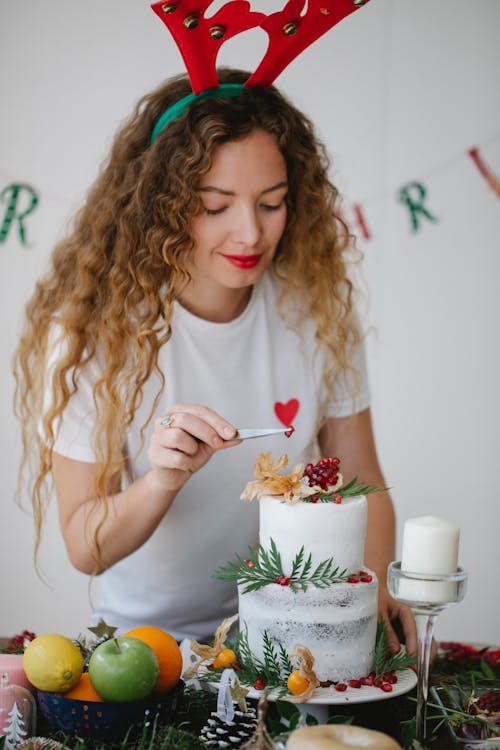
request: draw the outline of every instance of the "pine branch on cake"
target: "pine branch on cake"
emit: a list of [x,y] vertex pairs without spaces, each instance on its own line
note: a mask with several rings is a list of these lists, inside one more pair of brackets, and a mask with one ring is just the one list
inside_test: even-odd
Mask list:
[[389,490],[389,488],[369,485],[364,483],[358,483],[358,478],[356,475],[350,482],[338,489],[337,493],[341,495],[341,497],[351,497]]
[[263,649],[265,673],[270,676],[270,680],[280,682],[281,680],[280,660],[266,630],[263,635]]
[[299,552],[295,557],[292,563],[291,579],[296,579],[300,570],[300,568],[303,564],[303,568],[299,576],[303,578],[307,576],[309,572],[312,565],[312,559],[310,554],[305,563],[303,563],[305,554],[304,546],[302,546]]
[[235,650],[238,655],[238,659],[240,663],[240,665],[244,666],[250,663],[252,663],[253,659],[251,651],[248,642],[248,636],[247,629],[245,626],[245,629],[238,632],[236,637],[235,644]]
[[[263,648],[264,660],[259,659],[252,654],[249,646],[247,633],[246,629],[239,632],[234,640],[228,640],[226,645],[234,651],[237,656],[237,667],[233,667],[237,672],[238,678],[241,684],[255,686],[259,684],[267,688],[282,688],[284,695],[286,692],[286,680],[288,675],[293,668],[289,656],[284,648],[280,643],[278,648],[273,644],[267,632],[263,632]],[[198,679],[203,682],[218,682],[225,668],[216,668],[210,667],[207,671],[197,675]]]
[[279,645],[280,654],[280,658],[282,674],[289,675],[293,670],[293,666],[289,656],[286,650],[282,644]]
[[261,546],[259,547],[258,562],[263,571],[264,571],[271,577],[275,578],[280,575],[283,575],[283,568],[280,554],[273,539],[270,539],[271,545],[269,552],[268,552]]
[[398,653],[392,654],[389,651],[389,643],[386,622],[382,619],[377,622],[376,641],[374,655],[374,666],[375,676],[378,677],[388,672],[404,670],[418,662],[416,656],[411,656],[401,649]]
[[344,582],[348,579],[348,570],[340,570],[339,566],[334,567],[333,558],[329,558],[320,562],[311,573],[312,558],[310,553],[304,563],[305,553],[304,546],[299,550],[292,563],[291,575],[284,574],[281,556],[272,537],[270,541],[271,546],[269,552],[260,545],[257,551],[249,546],[249,557],[245,559],[236,554],[238,563],[231,562],[213,572],[213,577],[222,580],[235,582],[239,585],[245,585],[242,594],[257,590],[271,584],[278,584],[284,586],[289,586],[295,593],[299,590],[306,591],[308,587],[325,588],[332,584]]
[[331,492],[319,492],[310,497],[303,498],[301,502],[310,503],[321,502],[325,503],[336,502],[340,502],[346,498],[369,494],[388,490],[390,488],[369,485],[358,481],[357,476],[345,485]]
[[[339,566],[334,568],[333,558],[329,558],[318,565],[310,577],[302,576],[295,581],[292,580],[291,588],[296,591],[299,586],[303,591],[307,591],[307,584],[311,584],[318,588],[326,588],[333,583],[340,583],[348,580],[349,575],[347,570],[340,570]],[[310,563],[311,556],[310,554],[307,563]]]
[[284,695],[287,691],[286,684],[287,676],[293,668],[289,656],[281,643],[277,648],[272,642],[267,631],[263,631],[263,650],[264,660],[261,660],[253,655],[249,647],[247,629],[239,632],[234,645],[235,650],[238,655],[239,666],[238,671],[238,677],[243,684],[249,684],[255,687],[259,684],[267,688],[281,688]]
[[257,590],[269,584],[276,583],[276,579],[284,576],[280,556],[272,540],[271,550],[269,555],[261,545],[257,551],[249,546],[249,558],[243,559],[240,555],[236,555],[238,563],[230,562],[213,572],[213,577],[220,580],[236,582],[238,584],[249,584],[244,590],[244,593]]

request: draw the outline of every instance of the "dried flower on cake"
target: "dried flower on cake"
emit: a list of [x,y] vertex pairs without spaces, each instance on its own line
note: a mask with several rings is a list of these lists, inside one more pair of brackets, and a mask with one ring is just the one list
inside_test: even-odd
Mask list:
[[224,620],[217,629],[214,636],[214,645],[212,646],[201,644],[194,640],[191,641],[191,649],[196,655],[200,657],[196,663],[191,668],[185,672],[184,677],[187,678],[195,674],[203,662],[208,660],[215,659],[224,649],[224,643],[233,623],[238,619],[238,614]]
[[320,682],[313,668],[314,662],[314,658],[311,652],[307,647],[297,644],[291,654],[291,657],[300,657],[300,666],[298,672],[299,675],[308,685],[304,691],[299,694],[286,699],[293,703],[304,703],[311,698]]
[[275,464],[272,452],[259,455],[254,464],[254,474],[256,479],[248,482],[240,498],[248,501],[268,495],[281,496],[284,502],[291,504],[298,502],[303,498],[312,496],[318,492],[319,487],[310,487],[304,477],[304,464],[300,463],[295,465],[289,475],[278,473],[288,465],[288,455],[282,455]]
[[311,503],[324,502],[342,503],[343,499],[376,492],[385,491],[389,488],[369,485],[363,482],[358,482],[357,476],[345,484],[339,469],[340,458],[322,458],[315,464],[309,463],[305,465],[301,463],[296,464],[289,475],[280,473],[288,464],[288,455],[282,455],[274,465],[273,453],[269,453],[259,455],[254,464],[255,480],[248,482],[240,498],[247,501],[268,496],[276,497],[280,501],[291,505],[301,502]]

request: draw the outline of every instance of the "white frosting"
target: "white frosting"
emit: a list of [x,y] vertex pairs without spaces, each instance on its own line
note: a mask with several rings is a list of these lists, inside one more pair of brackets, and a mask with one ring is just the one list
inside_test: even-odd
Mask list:
[[300,549],[304,547],[304,562],[311,553],[313,570],[322,561],[332,558],[334,566],[352,573],[364,570],[372,576],[372,581],[355,583],[341,582],[319,589],[310,584],[305,591],[294,591],[288,586],[270,584],[256,591],[243,594],[244,585],[239,585],[239,604],[240,628],[246,631],[251,652],[258,659],[263,659],[263,634],[265,630],[278,652],[281,644],[289,655],[297,644],[305,645],[315,657],[314,668],[320,681],[345,681],[366,676],[372,669],[376,633],[378,586],[376,575],[363,566],[367,516],[367,504],[364,496],[343,499],[340,504],[300,502],[292,505],[282,502],[275,497],[265,497],[260,500],[260,544],[269,551],[272,538],[280,554],[284,576],[290,575],[293,561]]
[[314,669],[320,680],[344,681],[364,677],[372,670],[377,620],[377,579],[372,572],[373,579],[371,583],[350,584],[346,583],[334,584],[325,589],[309,587],[306,592],[294,592],[288,587],[276,584],[267,586],[253,592],[241,593],[244,586],[239,586],[239,606],[240,628],[247,631],[249,647],[253,655],[263,660],[263,634],[266,630],[279,655],[279,644],[283,646],[289,655],[297,644],[305,645],[315,657]]
[[270,548],[270,539],[273,539],[281,555],[285,575],[289,574],[293,560],[303,545],[307,556],[311,552],[313,565],[333,557],[335,566],[357,573],[363,566],[367,516],[367,505],[365,495],[343,499],[340,504],[319,502],[315,503],[301,502],[291,505],[280,501],[275,497],[265,497],[260,500],[260,543],[266,550]]

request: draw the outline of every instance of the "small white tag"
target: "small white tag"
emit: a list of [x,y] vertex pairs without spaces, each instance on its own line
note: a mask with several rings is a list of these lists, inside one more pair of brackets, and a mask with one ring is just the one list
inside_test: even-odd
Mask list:
[[232,695],[231,694],[231,686],[234,686],[236,679],[236,675],[233,669],[225,669],[222,674],[219,687],[217,703],[217,716],[223,721],[227,723],[233,720],[235,712]]

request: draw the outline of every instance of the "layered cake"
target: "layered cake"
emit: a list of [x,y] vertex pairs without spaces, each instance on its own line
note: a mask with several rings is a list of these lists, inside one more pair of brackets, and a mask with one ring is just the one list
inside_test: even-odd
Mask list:
[[244,500],[260,499],[260,547],[255,556],[241,562],[238,582],[240,631],[246,634],[251,652],[258,660],[264,660],[266,647],[271,643],[276,648],[283,647],[289,655],[298,643],[309,649],[314,658],[314,668],[320,681],[344,682],[366,676],[372,670],[376,635],[378,585],[375,573],[363,566],[367,518],[367,502],[363,493],[378,490],[352,481],[345,485],[338,469],[339,459],[323,459],[315,465],[297,465],[288,476],[280,473],[286,464],[286,456],[273,465],[272,454],[265,454],[257,459],[255,466],[256,480],[249,483],[242,496]]

